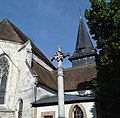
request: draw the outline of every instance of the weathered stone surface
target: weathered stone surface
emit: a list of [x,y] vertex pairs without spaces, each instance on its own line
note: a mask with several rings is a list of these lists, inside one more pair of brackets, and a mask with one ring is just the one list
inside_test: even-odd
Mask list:
[[[28,62],[29,66],[31,66],[32,60],[32,51],[30,43],[28,43],[28,45],[19,51],[18,51],[21,47],[22,46],[20,43],[16,43],[8,41],[3,41],[1,38],[0,41],[0,56],[5,56],[8,60],[9,64],[9,68],[8,77],[6,80],[4,75],[3,85],[2,83],[2,88],[0,88],[0,118],[17,118],[19,114],[18,115],[19,109],[19,99],[21,98],[23,101],[23,106],[22,117],[25,118],[32,118],[32,112],[31,103],[34,101],[39,99],[48,95],[52,95],[51,93],[39,87],[38,86],[37,90],[35,94],[35,87],[36,77],[33,77],[32,73],[31,72],[26,63],[26,61]],[[46,65],[36,56],[38,63],[42,65],[48,69],[48,65]]]

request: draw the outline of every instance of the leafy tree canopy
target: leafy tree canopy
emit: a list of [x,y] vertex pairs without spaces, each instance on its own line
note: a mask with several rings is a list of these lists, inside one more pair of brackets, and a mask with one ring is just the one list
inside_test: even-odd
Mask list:
[[101,102],[102,111],[103,115],[103,118],[120,118],[120,116],[119,109],[117,109],[120,105],[120,0],[112,0],[108,2],[105,1],[107,0],[90,0],[91,4],[91,8],[90,9],[85,11],[85,16],[88,21],[89,22],[87,22],[90,29],[90,32],[97,44],[97,47],[95,47],[99,50],[99,54],[97,58],[97,67],[99,71],[98,72],[98,77],[97,81],[94,81],[95,91],[96,96]]

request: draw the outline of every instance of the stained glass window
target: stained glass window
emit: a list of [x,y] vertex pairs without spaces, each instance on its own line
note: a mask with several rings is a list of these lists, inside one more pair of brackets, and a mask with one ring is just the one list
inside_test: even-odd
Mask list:
[[74,111],[74,118],[83,118],[83,113],[79,106],[75,106]]
[[6,85],[8,77],[9,69],[9,65],[8,60],[5,56],[1,56],[3,57],[0,57],[0,104],[4,104],[5,93],[6,89]]

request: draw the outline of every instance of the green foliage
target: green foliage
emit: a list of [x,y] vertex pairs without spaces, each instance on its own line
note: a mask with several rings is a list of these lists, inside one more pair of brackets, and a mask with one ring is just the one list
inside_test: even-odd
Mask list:
[[98,79],[95,81],[93,83],[95,87],[95,92],[96,96],[101,102],[103,117],[104,118],[119,118],[120,116],[118,106],[119,108],[120,102],[120,58],[119,60],[120,54],[120,0],[111,0],[110,2],[106,2],[106,0],[90,0],[91,4],[91,8],[90,9],[85,11],[85,16],[88,21],[89,22],[87,22],[90,29],[90,32],[97,44],[97,47],[95,47],[99,50],[99,54],[97,58],[97,67],[99,71],[98,72]]

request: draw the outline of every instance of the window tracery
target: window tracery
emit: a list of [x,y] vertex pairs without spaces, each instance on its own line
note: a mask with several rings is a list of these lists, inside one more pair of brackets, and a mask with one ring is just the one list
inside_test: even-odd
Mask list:
[[80,107],[79,106],[75,106],[74,111],[74,118],[83,118],[83,113]]
[[69,110],[69,118],[87,118],[87,116],[85,108],[79,103],[75,104],[72,104]]
[[5,93],[6,89],[6,85],[8,77],[9,69],[9,65],[8,60],[5,56],[1,56],[3,57],[0,57],[0,104],[4,104]]

